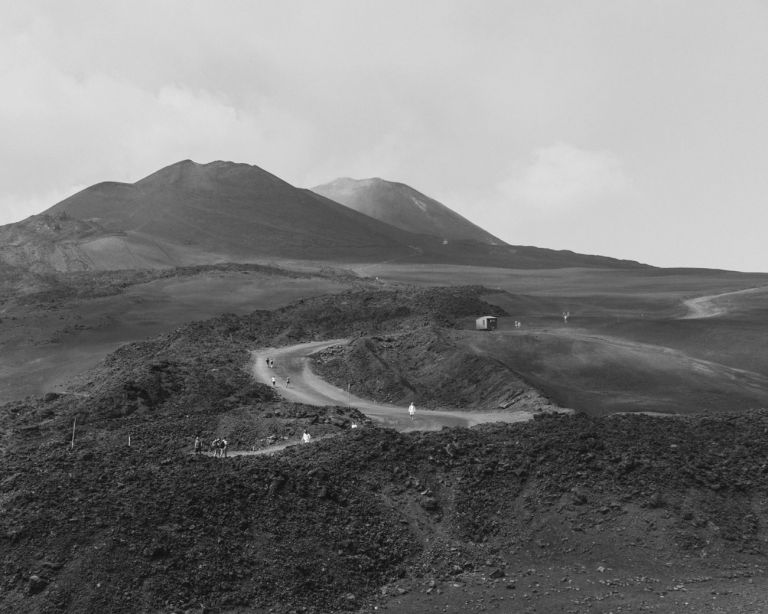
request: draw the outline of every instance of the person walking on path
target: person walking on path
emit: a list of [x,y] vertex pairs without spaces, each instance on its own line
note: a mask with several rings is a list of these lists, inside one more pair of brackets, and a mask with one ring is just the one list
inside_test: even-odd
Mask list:
[[409,406],[408,411],[410,417],[412,421],[414,420],[415,412],[415,407],[413,402],[411,402]]
[[276,386],[276,379],[273,375],[273,377],[271,377],[271,382],[273,387]]
[[224,438],[223,438],[221,443],[222,447],[222,455],[225,459],[226,458],[228,454],[228,441]]
[[202,449],[202,443],[199,437],[200,436],[196,436],[194,443],[194,449],[195,455],[199,455],[201,453]]
[[290,377],[286,377],[286,381],[285,382],[286,388],[289,387],[290,383]]
[[309,443],[311,439],[311,435],[306,431],[304,431],[302,437],[302,442],[306,444],[307,443]]

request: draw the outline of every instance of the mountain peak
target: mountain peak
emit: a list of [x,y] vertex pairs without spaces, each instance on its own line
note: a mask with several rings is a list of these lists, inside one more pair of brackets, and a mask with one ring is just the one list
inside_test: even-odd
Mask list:
[[219,160],[206,163],[200,163],[187,159],[175,163],[165,167],[138,181],[135,185],[141,187],[156,183],[179,185],[195,190],[202,189],[214,189],[221,183],[229,184],[230,183],[275,182],[286,183],[277,177],[255,165]]
[[236,259],[263,255],[293,258],[386,259],[410,254],[411,235],[306,190],[298,189],[257,166],[220,160],[202,164],[191,160],[182,160],[163,168],[132,184],[99,184],[72,196],[47,211],[52,214],[64,213],[78,219],[97,220],[107,232],[117,232],[140,238],[148,237],[156,243],[170,246],[169,252],[180,249]]
[[[295,187],[254,165],[219,160],[202,164],[188,159],[174,163],[134,183],[103,182],[80,191],[44,212],[66,218],[33,220],[29,225],[0,229],[0,244],[25,252],[25,262],[37,254],[57,270],[92,268],[133,268],[145,266],[177,266],[181,263],[240,261],[263,257],[340,262],[376,262],[400,260],[540,268],[559,266],[627,266],[611,259],[554,252],[550,250],[509,246],[431,198],[405,185],[376,177],[360,180],[343,178],[316,192]],[[0,261],[11,262],[10,257],[0,252]],[[69,255],[64,259],[57,256],[63,249]],[[45,246],[28,251],[24,246]]]
[[346,177],[312,188],[315,192],[365,214],[407,231],[436,236],[444,239],[461,240],[470,240],[491,245],[505,245],[505,243],[469,221],[439,202],[405,184],[386,180],[378,177],[357,180]]

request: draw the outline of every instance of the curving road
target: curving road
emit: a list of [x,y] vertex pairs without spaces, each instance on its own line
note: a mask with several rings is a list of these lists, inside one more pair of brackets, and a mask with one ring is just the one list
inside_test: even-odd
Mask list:
[[[347,343],[348,339],[336,339],[276,348],[266,348],[252,351],[253,361],[253,375],[257,381],[271,385],[271,378],[275,376],[278,393],[287,400],[318,406],[337,405],[355,407],[372,419],[386,426],[402,431],[413,431],[438,430],[445,426],[461,426],[466,427],[489,422],[518,422],[530,420],[534,414],[530,412],[476,412],[437,410],[417,410],[415,418],[411,421],[406,406],[379,403],[357,397],[330,384],[313,373],[310,366],[309,355],[326,348]],[[274,360],[274,368],[267,367],[267,358]],[[290,377],[290,384],[285,383]]]
[[728,297],[759,292],[759,291],[768,289],[768,286],[762,286],[711,295],[702,296],[684,300],[683,303],[689,311],[679,319],[701,319],[714,317],[728,313],[730,309],[728,304],[718,304],[718,302]]

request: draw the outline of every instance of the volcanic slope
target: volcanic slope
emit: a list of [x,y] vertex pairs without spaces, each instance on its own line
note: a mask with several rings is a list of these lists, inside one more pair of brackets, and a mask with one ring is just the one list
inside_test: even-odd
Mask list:
[[164,168],[133,184],[106,182],[90,187],[55,205],[44,213],[52,215],[65,214],[78,219],[98,221],[106,230],[161,239],[171,244],[191,246],[232,259],[254,256],[273,256],[295,258],[342,258],[381,259],[401,257],[413,253],[412,236],[306,190],[297,189],[279,178],[255,166],[218,161],[203,165],[187,160]]
[[[0,412],[0,552],[0,612],[180,612],[325,613],[349,611],[438,612],[764,612],[766,605],[768,413],[759,410],[742,415],[685,417],[545,415],[529,422],[406,434],[369,425],[354,408],[316,408],[280,400],[271,387],[254,382],[249,373],[250,349],[343,336],[388,335],[397,330],[459,325],[468,315],[493,309],[479,297],[480,288],[349,294],[316,298],[281,309],[191,323],[163,336],[124,346],[84,378],[76,394],[48,396],[5,405]],[[296,440],[306,428],[316,440],[273,456],[222,458],[191,454],[193,438],[227,437],[233,449],[246,449],[271,436]]]
[[[186,247],[143,234],[109,230],[93,219],[81,220],[65,214],[53,215],[44,214],[32,216],[17,223],[0,227],[0,263],[25,273],[29,276],[44,276],[59,272],[78,272],[100,270],[153,269],[175,266],[211,263],[211,258]],[[39,280],[34,284],[17,284],[16,290],[42,287],[45,280]],[[2,275],[3,282],[8,283],[8,275]]]
[[311,188],[314,192],[341,203],[353,209],[404,230],[440,236],[446,239],[472,240],[491,245],[506,245],[503,241],[477,226],[444,205],[407,185],[378,178],[357,180],[349,178],[340,178],[328,183]]
[[[220,161],[202,164],[186,160],[165,168],[133,184],[104,182],[83,190],[48,209],[41,215],[47,225],[54,227],[63,216],[99,225],[101,232],[76,240],[66,237],[68,249],[85,251],[87,257],[51,258],[65,237],[44,236],[53,246],[30,255],[47,260],[50,270],[71,270],[70,262],[79,269],[114,269],[129,266],[174,266],[215,263],[225,261],[246,262],[264,258],[340,262],[393,262],[468,264],[514,268],[599,267],[621,269],[645,267],[635,262],[540,248],[505,245],[486,233],[484,243],[476,238],[445,241],[443,228],[420,225],[410,232],[386,223],[307,190],[299,189],[255,166]],[[0,227],[0,243],[14,231],[14,225]],[[6,263],[19,259],[12,253],[1,256]],[[25,249],[22,244],[15,244],[11,252]],[[451,212],[444,219],[459,217]]]

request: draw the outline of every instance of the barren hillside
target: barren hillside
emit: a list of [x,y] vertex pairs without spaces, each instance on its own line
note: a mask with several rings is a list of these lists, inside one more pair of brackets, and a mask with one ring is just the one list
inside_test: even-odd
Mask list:
[[[300,301],[287,308],[197,322],[152,339],[123,346],[81,379],[71,395],[52,395],[5,405],[0,412],[0,497],[6,512],[0,518],[0,610],[33,612],[131,612],[370,612],[383,607],[402,612],[442,612],[447,605],[469,611],[587,611],[597,604],[615,611],[760,612],[766,605],[766,558],[768,420],[765,411],[683,417],[547,415],[528,423],[405,434],[372,426],[352,408],[315,408],[282,401],[272,388],[250,378],[249,349],[339,336],[387,338],[400,331],[434,338],[422,352],[402,355],[434,362],[447,354],[438,329],[460,325],[469,314],[494,309],[477,297],[489,291],[479,288],[355,292]],[[259,449],[271,441],[297,442],[305,429],[320,440],[271,456],[244,456],[222,459],[192,455],[193,438],[227,437],[232,451]],[[416,386],[428,383],[422,372],[412,372]],[[471,380],[472,372],[455,371],[453,379]]]
[[397,227],[310,191],[297,188],[256,166],[219,161],[201,165],[188,159],[162,169],[133,184],[105,182],[89,187],[39,214],[21,222],[0,227],[0,262],[34,271],[67,271],[154,268],[274,259],[282,259],[348,263],[421,262],[523,268],[545,268],[579,266],[625,269],[648,268],[635,262],[532,247],[506,245],[436,202],[415,210],[429,213],[420,221],[403,218]]
[[377,178],[358,180],[347,178],[339,178],[329,183],[313,187],[313,191],[363,213],[404,230],[437,236],[449,240],[471,240],[492,245],[504,245],[504,242],[472,223],[441,203],[402,183],[392,182]]

